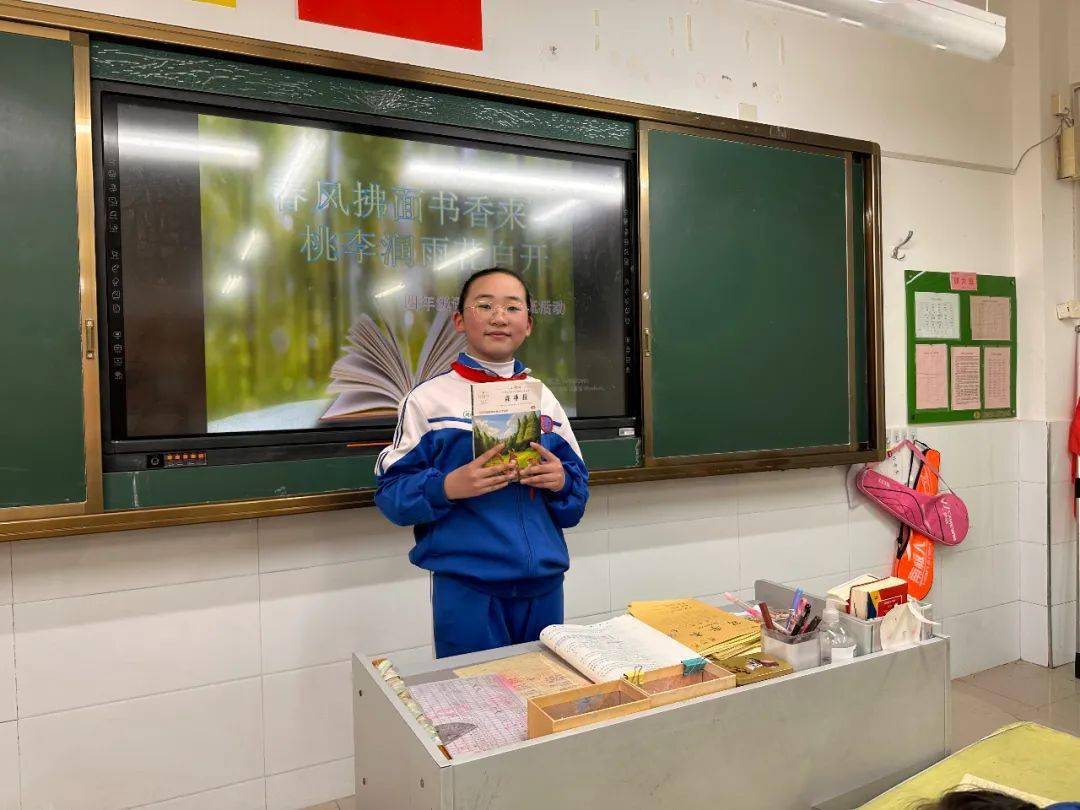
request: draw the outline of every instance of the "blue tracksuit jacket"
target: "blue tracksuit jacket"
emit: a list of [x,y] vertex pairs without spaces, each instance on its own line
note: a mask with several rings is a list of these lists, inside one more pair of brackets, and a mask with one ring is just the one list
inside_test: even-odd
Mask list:
[[[514,482],[494,493],[458,501],[445,498],[444,476],[473,459],[471,416],[471,382],[452,369],[417,386],[402,403],[394,441],[378,457],[376,504],[392,523],[414,526],[416,544],[410,553],[411,562],[434,573],[453,575],[494,596],[535,596],[558,585],[570,562],[562,530],[576,525],[582,517],[588,497],[588,473],[565,413],[553,394],[544,385],[540,410],[549,431],[542,434],[542,444],[561,459],[567,481],[562,491],[539,490]],[[501,379],[463,353],[457,363],[487,372],[495,382]],[[517,362],[514,373],[527,371]]]

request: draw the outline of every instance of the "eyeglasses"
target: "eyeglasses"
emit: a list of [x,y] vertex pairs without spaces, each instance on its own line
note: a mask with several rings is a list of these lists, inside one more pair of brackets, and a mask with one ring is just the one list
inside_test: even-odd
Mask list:
[[491,317],[497,310],[508,316],[517,316],[526,312],[525,307],[519,304],[512,304],[502,305],[487,301],[483,301],[472,305],[468,305],[467,308],[472,309],[479,315],[486,317]]

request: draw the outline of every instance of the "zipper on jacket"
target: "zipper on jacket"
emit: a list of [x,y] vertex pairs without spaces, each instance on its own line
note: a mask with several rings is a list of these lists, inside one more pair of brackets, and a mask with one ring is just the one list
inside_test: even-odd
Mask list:
[[527,532],[524,513],[524,486],[519,484],[517,487],[518,491],[518,508],[523,537],[528,551],[528,563],[527,570],[532,576],[534,565],[534,555],[532,545]]

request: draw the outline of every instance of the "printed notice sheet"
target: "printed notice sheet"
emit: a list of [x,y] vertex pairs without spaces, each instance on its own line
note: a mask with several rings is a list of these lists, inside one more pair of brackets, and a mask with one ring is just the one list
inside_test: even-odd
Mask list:
[[452,757],[474,753],[527,740],[526,703],[507,684],[500,675],[490,674],[467,678],[458,678],[409,686],[411,694],[434,725]]
[[987,347],[983,349],[984,359],[984,408],[989,409],[1012,409],[1011,394],[1011,347]]
[[914,292],[914,300],[915,338],[920,339],[958,340],[960,336],[960,295],[948,293]]
[[948,391],[947,378],[948,372],[947,353],[948,349],[946,344],[915,344],[915,368],[916,410],[948,409]]
[[951,368],[952,398],[951,409],[955,411],[981,409],[980,389],[980,370],[981,360],[979,347],[967,347],[953,346],[951,350]]
[[590,625],[550,625],[540,633],[540,641],[595,683],[617,680],[638,670],[649,671],[679,664],[700,657],[694,650],[674,640],[630,615],[624,614],[610,620]]
[[537,697],[590,684],[587,679],[572,670],[549,653],[542,651],[514,656],[454,670],[455,674],[462,677],[490,674],[499,674],[510,687],[525,699]]
[[979,341],[983,340],[1006,341],[1011,340],[1011,300],[1006,297],[982,296],[970,296],[970,319],[972,340]]

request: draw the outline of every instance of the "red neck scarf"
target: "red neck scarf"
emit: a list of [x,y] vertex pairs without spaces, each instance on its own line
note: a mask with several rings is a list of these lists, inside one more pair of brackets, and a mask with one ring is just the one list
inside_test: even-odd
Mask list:
[[527,378],[527,373],[524,371],[507,378],[500,377],[485,369],[478,369],[464,364],[459,361],[452,362],[452,369],[465,379],[471,382],[478,383],[483,383],[498,382],[512,380],[523,380]]

